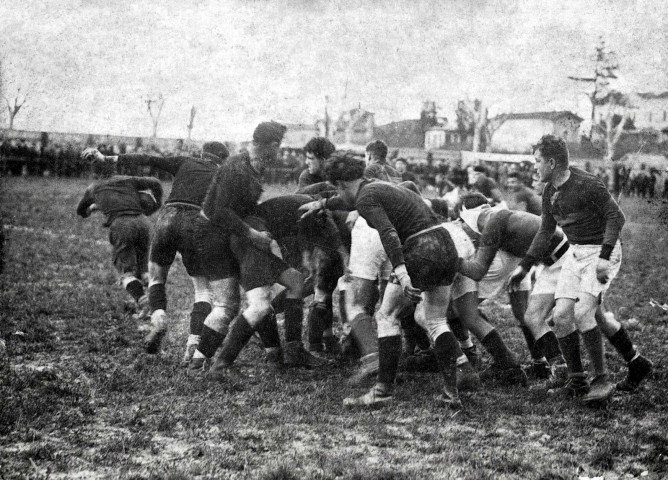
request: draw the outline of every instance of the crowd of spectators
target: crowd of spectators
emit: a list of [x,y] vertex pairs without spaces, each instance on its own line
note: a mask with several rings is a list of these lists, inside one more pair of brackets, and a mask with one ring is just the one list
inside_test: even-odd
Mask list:
[[[49,142],[45,146],[39,141],[17,138],[0,140],[0,175],[20,175],[66,177],[88,177],[99,178],[113,174],[134,175],[151,175],[166,180],[164,172],[152,171],[150,167],[117,167],[110,165],[91,165],[81,160],[80,155],[86,146],[82,143],[69,142],[64,144]],[[427,155],[427,159],[401,158],[396,153],[389,159],[405,180],[410,180],[416,183],[425,196],[433,198],[440,197],[455,189],[469,189],[472,184],[472,168],[463,168],[456,162],[450,162]],[[609,186],[614,193],[653,199],[661,191],[664,198],[668,197],[668,176],[654,168],[648,168],[644,165],[633,167],[620,164],[616,165],[609,174],[605,169],[599,168],[594,172],[589,164],[585,164],[584,169],[596,174]],[[267,171],[267,182],[275,184],[294,184],[305,166],[305,156],[301,149],[283,148],[277,165]],[[533,188],[533,164],[526,163],[484,162],[485,176],[493,180],[505,191],[509,176],[519,179],[527,188]],[[199,147],[194,144],[182,143],[173,151],[162,151],[154,145],[128,145],[122,143],[96,146],[105,155],[128,153],[152,153],[164,155],[199,155]]]

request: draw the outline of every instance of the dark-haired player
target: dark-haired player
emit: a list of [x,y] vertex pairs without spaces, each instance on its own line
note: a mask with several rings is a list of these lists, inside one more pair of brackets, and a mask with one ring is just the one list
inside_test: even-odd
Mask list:
[[[150,177],[115,176],[93,183],[86,190],[77,207],[77,214],[83,218],[87,218],[96,210],[105,215],[104,227],[109,228],[109,240],[112,247],[112,261],[120,276],[119,282],[135,301],[140,309],[144,308],[146,300],[143,281],[147,274],[149,246],[151,231],[151,226],[145,215],[153,213],[160,207],[163,192],[161,184],[157,179]],[[149,191],[154,202],[143,202],[141,196],[143,191]]]
[[[621,246],[619,235],[625,220],[624,215],[600,179],[584,171],[569,165],[568,149],[563,139],[545,134],[534,148],[537,171],[544,186],[542,204],[542,224],[525,257],[510,277],[510,287],[514,287],[527,273],[530,267],[549,253],[550,241],[557,225],[562,228],[571,246],[564,256],[564,262],[555,291],[554,321],[560,331],[560,345],[569,370],[569,381],[564,392],[576,396],[584,395],[584,403],[605,401],[613,394],[614,386],[608,377],[601,332],[595,316],[603,295],[618,272],[621,264]],[[620,329],[610,337],[611,341],[629,363],[629,381],[635,385],[651,371],[651,362],[638,355],[624,330]],[[578,330],[582,335],[594,372],[591,384],[587,381],[580,355],[580,339]]]
[[[232,157],[218,170],[210,186],[196,225],[196,233],[198,248],[216,297],[223,307],[217,311],[215,307],[205,321],[201,342],[191,361],[191,369],[199,369],[205,358],[211,358],[222,343],[223,349],[208,373],[210,379],[224,381],[231,366],[241,351],[257,330],[264,339],[273,335],[275,344],[277,334],[271,321],[274,312],[271,306],[271,286],[278,282],[287,288],[285,307],[286,346],[285,355],[286,363],[296,366],[317,366],[321,365],[304,349],[301,339],[301,326],[303,317],[302,280],[300,272],[288,266],[282,258],[276,242],[267,231],[263,221],[257,215],[257,204],[262,192],[261,176],[266,166],[275,161],[286,127],[275,122],[265,122],[258,125],[253,134],[253,140],[247,151]],[[245,289],[247,307],[229,324],[238,306],[238,284]]]
[[[457,390],[456,361],[463,354],[456,339],[449,329],[445,315],[450,298],[450,286],[456,274],[458,255],[449,233],[441,224],[442,220],[428,207],[416,192],[385,182],[372,181],[364,178],[365,165],[351,155],[334,155],[328,163],[326,172],[329,181],[337,187],[340,196],[333,201],[356,209],[369,225],[379,233],[384,250],[392,263],[393,276],[385,291],[381,306],[376,316],[378,323],[378,348],[379,366],[377,383],[370,391],[360,397],[344,399],[346,406],[379,406],[391,400],[401,349],[401,330],[399,314],[408,301],[421,302],[416,312],[416,319],[427,331],[434,343],[434,348],[444,379],[442,400],[454,408],[461,406]],[[324,200],[301,207],[307,210],[335,207]]]
[[172,188],[170,194],[158,216],[153,237],[151,241],[149,264],[149,290],[148,297],[151,314],[152,329],[147,337],[146,348],[149,353],[158,353],[161,342],[167,330],[166,313],[167,306],[166,283],[169,271],[177,252],[181,254],[182,260],[187,273],[191,278],[194,289],[194,302],[190,317],[190,331],[184,355],[184,363],[188,363],[199,343],[204,320],[212,309],[212,291],[199,260],[196,249],[194,235],[194,225],[210,183],[217,169],[229,155],[227,148],[221,142],[208,142],[203,145],[201,157],[175,156],[165,156],[142,154],[128,154],[106,157],[96,150],[90,149],[83,153],[84,158],[116,162],[120,165],[146,165],[165,171],[173,175]]
[[334,144],[326,138],[322,137],[314,137],[307,142],[303,149],[306,159],[307,168],[302,171],[298,180],[298,189],[297,193],[304,193],[301,191],[304,187],[325,181],[324,174],[324,165],[327,160],[336,150]]
[[522,182],[521,175],[519,172],[509,172],[507,179],[507,186],[509,191],[508,196],[508,202],[507,202],[509,209],[523,211],[539,216],[541,215],[541,199],[533,190],[529,188]]

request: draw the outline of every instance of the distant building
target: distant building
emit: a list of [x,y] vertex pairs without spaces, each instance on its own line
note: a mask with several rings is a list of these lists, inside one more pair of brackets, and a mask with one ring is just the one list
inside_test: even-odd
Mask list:
[[381,140],[387,144],[389,148],[422,148],[424,143],[424,136],[421,125],[421,120],[417,119],[410,119],[406,120],[402,120],[376,127],[374,133],[374,139]]
[[583,119],[570,111],[560,111],[556,112],[539,112],[503,114],[489,120],[493,131],[490,144],[492,152],[511,153],[530,153],[531,147],[542,135],[551,134],[561,137],[568,143],[579,143],[580,137],[579,129]]
[[657,94],[653,93],[638,93],[632,97],[632,108],[630,115],[636,129],[651,129],[660,131],[668,127],[668,91]]
[[356,108],[342,114],[335,124],[330,138],[335,145],[365,145],[373,139],[375,126],[375,118],[374,113],[366,111],[361,108]]
[[436,125],[427,129],[424,135],[424,146],[425,150],[447,149],[462,149],[462,145],[466,143],[466,135],[464,135],[457,129],[448,128],[447,124],[445,125]]

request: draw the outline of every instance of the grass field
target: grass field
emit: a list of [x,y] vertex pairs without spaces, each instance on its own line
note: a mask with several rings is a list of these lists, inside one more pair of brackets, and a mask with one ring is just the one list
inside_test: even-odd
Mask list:
[[[0,368],[0,478],[86,478],[165,479],[209,478],[320,479],[524,478],[550,480],[584,477],[625,478],[668,478],[668,390],[666,366],[668,330],[668,314],[649,304],[650,299],[668,303],[668,233],[665,218],[666,206],[628,198],[621,203],[626,215],[623,266],[606,299],[607,306],[621,318],[637,317],[639,326],[630,331],[633,341],[656,363],[654,378],[635,395],[617,395],[606,409],[590,409],[571,401],[558,401],[538,389],[491,387],[476,395],[463,395],[466,410],[456,413],[438,408],[433,399],[439,384],[437,376],[403,374],[393,405],[379,411],[352,413],[342,408],[342,399],[353,392],[344,386],[345,370],[272,372],[263,366],[261,348],[251,343],[238,360],[247,381],[243,391],[187,376],[180,365],[193,289],[179,261],[173,267],[168,286],[171,329],[161,356],[147,356],[142,349],[143,334],[124,307],[126,295],[115,282],[106,235],[99,216],[83,221],[75,216],[75,207],[87,183],[83,180],[25,179],[2,179],[1,213],[7,236],[5,272],[0,276],[0,334],[8,347]],[[505,340],[528,361],[528,352],[508,309],[495,303],[487,308]],[[608,345],[609,367],[618,380],[625,375],[624,363]]]

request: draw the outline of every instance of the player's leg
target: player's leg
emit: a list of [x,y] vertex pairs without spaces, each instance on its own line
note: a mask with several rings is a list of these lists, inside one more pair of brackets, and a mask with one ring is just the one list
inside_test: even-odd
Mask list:
[[349,397],[344,400],[344,405],[351,407],[374,407],[382,405],[391,400],[399,361],[401,354],[401,327],[398,314],[407,301],[404,296],[400,285],[391,282],[386,289],[384,299],[376,315],[378,327],[378,349],[376,354],[378,358],[378,376],[375,384],[370,391],[360,397]]
[[602,305],[599,305],[595,315],[597,323],[602,332],[608,339],[613,346],[626,362],[628,367],[627,377],[617,384],[617,389],[621,391],[632,391],[637,389],[644,379],[645,379],[651,374],[653,366],[652,362],[638,352],[638,348],[632,342],[626,330],[621,323],[617,321],[613,313],[609,311],[605,312]]
[[198,347],[200,342],[205,320],[212,310],[213,296],[213,290],[206,276],[192,276],[191,280],[193,284],[194,292],[194,301],[189,320],[189,334],[182,362],[187,365],[190,361]]

